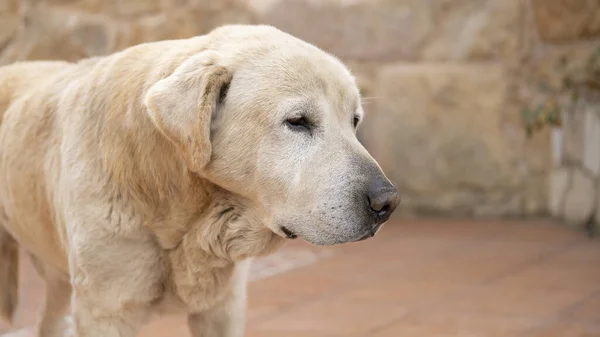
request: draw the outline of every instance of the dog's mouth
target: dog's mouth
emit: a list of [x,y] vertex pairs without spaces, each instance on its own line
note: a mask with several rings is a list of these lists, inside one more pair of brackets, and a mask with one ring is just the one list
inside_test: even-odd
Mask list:
[[380,225],[376,225],[372,230],[367,231],[367,233],[366,233],[357,239],[356,242],[363,241],[371,238],[375,236],[379,230],[383,227],[383,224],[378,224]]
[[365,234],[357,239],[356,242],[362,241],[366,240],[375,236],[377,231],[375,230],[371,231],[370,231]]
[[287,239],[296,239],[297,237],[297,235],[287,228],[283,226],[282,225],[281,230],[285,235]]

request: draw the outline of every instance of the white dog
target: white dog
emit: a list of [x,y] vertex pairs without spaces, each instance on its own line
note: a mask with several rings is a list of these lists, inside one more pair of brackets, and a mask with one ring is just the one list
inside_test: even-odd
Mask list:
[[246,272],[249,258],[272,253],[287,239],[301,238],[315,245],[329,245],[371,238],[399,204],[398,193],[354,134],[363,116],[360,98],[353,76],[341,62],[317,48],[269,26],[225,25],[202,37],[137,45],[112,55],[77,62],[24,62],[0,68],[0,313],[10,320],[16,306],[18,244],[29,254],[48,288],[38,333],[43,337],[63,336],[69,306],[77,337],[133,337],[151,312],[186,312],[193,337],[238,337],[244,334]]

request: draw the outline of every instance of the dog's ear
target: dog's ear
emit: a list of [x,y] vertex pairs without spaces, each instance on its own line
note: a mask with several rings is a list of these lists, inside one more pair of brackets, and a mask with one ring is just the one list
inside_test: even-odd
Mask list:
[[199,172],[210,161],[212,150],[210,140],[210,132],[212,115],[216,112],[232,79],[232,73],[226,68],[216,64],[217,58],[214,53],[204,52],[187,59],[169,76],[159,81],[150,87],[144,99],[144,103],[151,118],[160,131],[181,150],[191,171]]

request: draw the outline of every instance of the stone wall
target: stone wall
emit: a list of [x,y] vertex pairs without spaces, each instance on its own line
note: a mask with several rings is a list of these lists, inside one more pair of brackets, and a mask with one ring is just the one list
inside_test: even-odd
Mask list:
[[[595,91],[577,90],[578,99],[573,103],[569,97],[561,105],[562,125],[552,129],[552,168],[549,181],[549,202],[548,207],[551,215],[574,227],[587,229],[596,233],[600,228],[600,86]],[[596,0],[534,0],[532,3],[539,42],[531,55],[531,62],[529,82],[538,81],[548,87],[559,87],[564,79],[584,67],[594,53],[600,52],[600,1]],[[600,64],[596,64],[595,75],[589,73],[589,78],[600,84]],[[567,94],[572,95],[576,92],[571,90]]]
[[556,145],[554,165],[551,177],[549,203],[550,214],[577,228],[584,228],[595,234],[600,233],[600,95],[584,97],[564,111],[564,123],[562,127],[554,129]]
[[93,55],[102,55],[142,42],[163,39],[182,38],[205,33],[217,25],[228,23],[265,23],[274,25],[331,52],[346,61],[358,77],[368,115],[359,136],[403,193],[404,213],[435,213],[485,216],[504,215],[539,215],[548,211],[548,177],[551,167],[549,132],[542,132],[529,139],[524,134],[519,109],[531,99],[530,90],[537,79],[548,75],[545,66],[560,53],[578,53],[581,49],[598,42],[591,39],[600,34],[600,1],[594,0],[216,0],[0,0],[0,65],[26,59],[59,59],[74,60]]

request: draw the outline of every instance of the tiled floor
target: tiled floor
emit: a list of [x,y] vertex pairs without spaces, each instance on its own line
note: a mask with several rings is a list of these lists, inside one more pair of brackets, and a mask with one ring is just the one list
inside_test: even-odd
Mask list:
[[[417,220],[391,223],[375,238],[369,241],[330,248],[316,248],[295,240],[287,245],[281,253],[255,263],[252,282],[249,286],[248,337],[404,337],[587,337],[600,336],[600,240],[592,240],[582,234],[546,221],[498,221]],[[39,280],[27,266],[23,271],[21,305],[16,324],[20,327],[31,325],[35,318],[35,310],[43,292]],[[189,336],[182,317],[166,317],[149,325],[142,333],[142,337],[163,336]],[[22,336],[33,336],[25,330]]]

